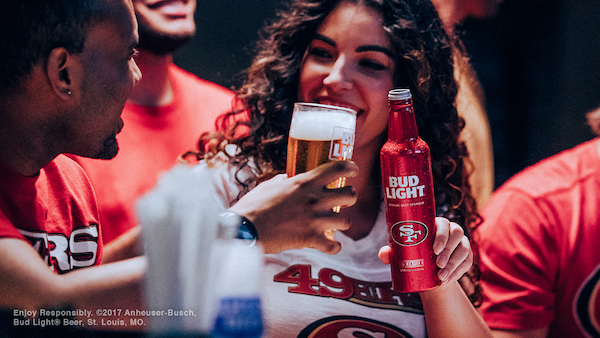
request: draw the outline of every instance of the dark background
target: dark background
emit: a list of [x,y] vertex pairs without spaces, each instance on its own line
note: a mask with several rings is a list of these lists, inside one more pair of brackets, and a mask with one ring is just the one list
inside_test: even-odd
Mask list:
[[[495,18],[482,20],[469,19],[461,26],[462,36],[485,92],[494,146],[496,181],[497,186],[521,169],[542,159],[594,137],[586,123],[584,114],[600,105],[600,0],[505,0]],[[239,85],[239,73],[250,64],[251,45],[258,37],[257,30],[275,16],[275,10],[280,7],[280,0],[199,0],[197,14],[198,31],[195,40],[175,55],[175,62],[182,67],[204,78],[228,87]]]

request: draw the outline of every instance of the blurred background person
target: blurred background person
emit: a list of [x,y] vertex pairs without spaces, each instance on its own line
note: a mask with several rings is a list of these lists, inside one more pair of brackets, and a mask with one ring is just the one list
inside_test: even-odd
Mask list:
[[[135,59],[143,75],[142,80],[134,89],[125,106],[122,116],[125,126],[118,136],[120,152],[112,161],[101,161],[77,157],[78,161],[89,176],[96,191],[103,229],[102,235],[105,243],[109,243],[130,229],[135,229],[113,245],[120,246],[118,252],[125,253],[127,246],[134,255],[136,250],[134,238],[138,231],[134,204],[136,199],[154,187],[159,175],[173,166],[181,153],[195,146],[200,131],[215,130],[215,119],[219,114],[232,109],[233,94],[228,90],[212,82],[205,81],[173,64],[173,53],[192,39],[196,29],[194,18],[196,0],[157,1],[151,0],[134,0],[133,4],[139,25],[140,40]],[[114,260],[112,250],[109,245],[106,260]]]
[[[466,53],[455,53],[455,77],[459,85],[459,91],[456,100],[457,107],[460,115],[465,119],[466,123],[465,127],[461,133],[461,138],[466,144],[469,151],[469,160],[466,164],[472,173],[470,180],[473,193],[477,201],[478,207],[482,207],[486,203],[495,187],[494,180],[494,160],[491,130],[486,110],[485,94],[475,71],[472,66]],[[489,18],[495,16],[500,0],[432,0],[448,34],[461,34],[455,30],[466,18]]]
[[[484,301],[481,308],[484,318],[493,330],[495,337],[540,337],[596,337],[600,335],[600,317],[597,291],[600,284],[600,251],[597,243],[600,236],[600,138],[596,138],[534,164],[516,175],[498,189],[482,212],[483,223],[476,232],[481,254],[481,280],[484,291]],[[589,123],[596,134],[600,136],[600,108],[588,114]]]
[[448,31],[453,31],[457,25],[463,23],[465,19],[470,18],[486,19],[494,17],[497,14],[499,5],[504,0],[431,0],[439,14],[442,21]]

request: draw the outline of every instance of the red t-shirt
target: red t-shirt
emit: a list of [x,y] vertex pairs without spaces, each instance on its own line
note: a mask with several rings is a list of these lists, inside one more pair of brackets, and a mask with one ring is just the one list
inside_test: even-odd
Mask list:
[[102,244],[96,203],[91,185],[87,177],[79,165],[64,155],[61,155],[41,169],[36,177],[27,177],[17,173],[0,163],[0,231],[0,238],[8,237],[26,240],[37,250],[44,261],[57,273],[64,273],[74,269],[100,264],[102,253]]
[[100,213],[104,242],[108,243],[120,235],[138,224],[135,208],[136,199],[152,189],[158,180],[158,176],[176,164],[179,155],[190,150],[196,150],[199,137],[203,132],[215,129],[215,120],[217,116],[231,110],[234,96],[232,92],[214,83],[202,79],[171,64],[169,72],[173,87],[173,100],[169,105],[158,107],[148,107],[127,103],[122,114],[124,128],[117,138],[120,150],[115,159],[104,161],[77,157],[76,159],[88,174],[96,192]]
[[484,292],[483,315],[490,328],[517,330],[531,330],[549,326],[549,337],[583,337],[585,331],[591,336],[600,336],[600,300],[597,296],[600,285],[600,244],[600,158],[597,147],[598,138],[542,161],[522,171],[497,190],[482,211],[483,223],[476,234],[481,252],[482,275],[481,279]]

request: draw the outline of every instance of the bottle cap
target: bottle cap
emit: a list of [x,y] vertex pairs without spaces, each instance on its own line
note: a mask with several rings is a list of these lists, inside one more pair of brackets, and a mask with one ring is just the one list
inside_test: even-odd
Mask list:
[[231,239],[235,238],[238,231],[239,226],[241,223],[241,217],[233,212],[227,211],[219,214],[219,224],[217,230],[217,238],[222,239]]
[[411,99],[412,97],[411,93],[409,89],[394,89],[389,91],[388,95],[388,99],[391,100],[402,100]]

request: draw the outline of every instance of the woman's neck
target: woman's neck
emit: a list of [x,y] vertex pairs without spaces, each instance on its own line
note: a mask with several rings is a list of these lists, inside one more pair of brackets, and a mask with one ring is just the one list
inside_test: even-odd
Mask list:
[[351,207],[342,210],[342,213],[350,217],[351,227],[343,233],[352,239],[358,240],[367,236],[375,224],[379,212],[382,199],[380,170],[379,161],[379,153],[385,139],[381,142],[372,142],[360,148],[355,149],[353,159],[359,168],[359,173],[357,177],[347,179],[347,185],[351,185],[356,189],[357,195],[357,203]]

